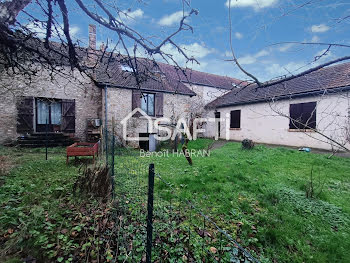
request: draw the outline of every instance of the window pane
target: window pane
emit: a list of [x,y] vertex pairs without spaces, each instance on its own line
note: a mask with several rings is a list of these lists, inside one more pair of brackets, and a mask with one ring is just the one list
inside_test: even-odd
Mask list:
[[141,96],[141,109],[147,113],[147,96],[148,98],[147,94],[143,94],[143,96]]
[[290,123],[289,128],[292,129],[301,129],[303,125],[302,124],[302,118],[301,120],[302,112],[302,105],[300,104],[291,104],[290,107]]
[[48,103],[40,100],[37,100],[37,118],[38,124],[46,124],[46,121],[49,122],[49,108]]
[[154,94],[148,94],[148,115],[154,116]]
[[316,127],[316,102],[312,102],[308,103],[303,103],[303,110],[302,121],[305,126],[304,127],[305,129],[309,129],[311,128],[315,129]]
[[231,111],[230,114],[231,119],[230,120],[230,128],[240,128],[240,124],[241,112],[240,110],[234,110],[236,111]]
[[51,103],[51,123],[53,124],[60,125],[61,123],[61,103],[59,102],[55,102]]
[[308,129],[312,128],[315,129],[316,127],[316,102],[310,102],[308,103],[291,104],[290,107],[290,123],[289,128],[292,129]]

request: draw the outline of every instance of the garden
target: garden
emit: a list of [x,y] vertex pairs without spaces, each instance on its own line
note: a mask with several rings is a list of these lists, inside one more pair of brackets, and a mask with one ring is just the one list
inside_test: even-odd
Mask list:
[[[148,164],[154,163],[155,168],[153,250],[154,262],[240,262],[227,255],[228,243],[216,229],[221,229],[260,262],[349,262],[350,254],[350,159],[305,152],[279,147],[256,146],[250,150],[243,150],[240,143],[226,142],[218,148],[210,150],[209,154],[192,155],[193,165],[189,165],[185,157],[173,153],[140,157],[139,152],[131,149],[122,149],[115,153],[115,198],[97,198],[74,190],[77,180],[83,171],[86,158],[66,165],[65,148],[51,148],[45,161],[45,149],[35,149],[1,148],[0,187],[0,262],[145,262],[145,229],[147,196]],[[189,142],[188,148],[192,150],[208,150],[213,141],[206,139]],[[211,227],[208,219],[212,220],[218,228]],[[209,217],[203,221],[201,215]]]

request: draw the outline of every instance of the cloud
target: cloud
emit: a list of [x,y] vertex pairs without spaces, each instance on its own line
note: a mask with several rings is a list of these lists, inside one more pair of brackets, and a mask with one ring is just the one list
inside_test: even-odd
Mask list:
[[[46,23],[43,23],[31,22],[27,24],[26,27],[27,28],[39,38],[45,38],[46,36]],[[58,38],[58,36],[64,36],[63,28],[63,24],[60,24],[56,31],[54,27],[52,29],[52,37],[54,38]],[[70,35],[73,39],[75,37],[80,30],[81,29],[77,26],[70,26],[69,29]]]
[[310,61],[306,61],[290,62],[286,64],[282,65],[278,63],[273,63],[265,67],[265,73],[263,77],[260,79],[264,80],[268,80],[285,75],[288,76],[292,74],[294,75],[302,72],[331,60],[335,58],[335,56],[331,51],[325,52],[328,50],[326,49],[322,49],[314,55],[314,61],[310,63]]
[[169,15],[167,15],[163,17],[159,20],[158,24],[162,26],[170,26],[176,23],[180,22],[180,20],[184,17],[182,16],[189,14],[187,13],[182,11],[178,11]]
[[294,73],[293,74],[300,72],[304,68],[306,63],[304,62],[290,62],[284,65],[280,65],[279,63],[274,63],[266,67],[265,70],[270,79],[286,75],[290,75],[290,73]]
[[228,1],[231,1],[231,6],[232,8],[243,7],[251,7],[257,10],[275,5],[278,1],[279,0],[227,0],[225,5],[228,7],[230,2]]
[[237,32],[236,31],[235,36],[237,39],[242,39],[243,38],[243,34],[239,33],[241,32]]
[[[198,59],[203,58],[212,53],[216,50],[210,49],[206,47],[202,44],[196,42],[188,45],[184,44],[180,44],[179,46],[185,53],[188,57],[193,57]],[[162,49],[163,52],[168,53],[175,56],[178,56],[178,54],[182,57],[183,57],[174,46],[170,44],[166,44]]]
[[[253,55],[248,55],[238,58],[239,63],[242,65],[247,65],[251,64],[256,63],[258,58],[266,56],[270,54],[270,52],[266,50],[262,50],[257,53]],[[226,54],[228,53],[227,51]]]
[[330,50],[324,49],[321,50],[314,55],[314,60],[315,58],[316,63],[320,64],[330,60],[335,57],[334,56],[333,54]]
[[[203,70],[208,64],[205,60],[206,57],[211,54],[215,52],[215,49],[211,49],[207,47],[202,43],[202,44],[196,42],[189,44],[180,44],[179,46],[185,53],[190,59],[192,57],[196,59],[200,62],[199,66],[195,61],[192,65],[192,63],[186,63],[186,59],[175,47],[170,44],[168,44],[164,45],[161,49],[164,53],[172,55],[172,57],[179,65],[183,67],[187,66],[194,69],[199,70]],[[161,60],[163,60],[159,57],[156,57],[156,59]],[[168,62],[171,63],[171,61]]]
[[142,18],[144,14],[144,11],[140,9],[136,9],[135,11],[125,10],[119,13],[119,16],[122,21],[126,23],[130,23],[136,20],[137,19]]
[[311,26],[311,32],[316,33],[322,33],[327,32],[330,28],[330,27],[324,24],[319,24],[321,25],[315,25]]
[[269,52],[265,50],[262,50],[258,52],[255,56],[257,58],[261,57],[266,56],[270,53]]
[[288,43],[286,44],[281,46],[277,49],[281,52],[285,52],[287,51],[295,45],[294,43]]
[[311,42],[315,43],[320,42],[320,38],[317,36],[313,36],[311,40]]

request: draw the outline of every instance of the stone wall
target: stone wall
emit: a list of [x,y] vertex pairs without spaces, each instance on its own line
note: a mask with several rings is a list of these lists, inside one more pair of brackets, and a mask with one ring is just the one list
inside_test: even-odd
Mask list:
[[[132,111],[132,89],[113,88],[109,87],[107,93],[107,117],[109,129],[111,129],[112,119],[114,116],[116,133],[118,140],[124,144],[126,143],[123,139],[123,129],[122,120],[128,116]],[[163,108],[163,117],[175,120],[182,118],[187,118],[188,116],[191,99],[189,96],[176,94],[164,93]],[[153,124],[149,124],[149,119],[143,116],[139,117],[131,117],[127,122],[127,137],[136,137],[140,133],[149,133]],[[128,141],[126,144],[137,147],[138,145],[138,141]],[[103,90],[102,94],[103,108],[105,107],[104,105],[105,99]],[[157,118],[151,117],[149,118],[153,121]]]
[[0,122],[0,143],[2,143],[16,139],[19,135],[16,130],[17,122],[17,114],[16,101],[22,96],[44,97],[54,99],[75,99],[75,127],[76,137],[85,140],[86,132],[86,120],[89,118],[101,118],[102,109],[101,96],[101,89],[94,85],[89,78],[83,76],[78,72],[71,73],[70,69],[65,68],[60,75],[56,74],[52,77],[46,70],[40,72],[30,80],[22,75],[8,75],[4,73],[0,73],[0,92],[1,96],[0,105],[0,111],[1,115]]

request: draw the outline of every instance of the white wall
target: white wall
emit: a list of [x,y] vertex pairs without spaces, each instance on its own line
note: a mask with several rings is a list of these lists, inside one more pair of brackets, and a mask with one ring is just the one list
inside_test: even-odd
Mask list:
[[[229,139],[240,141],[246,138],[251,139],[258,143],[262,143],[302,147],[307,147],[331,150],[334,147],[339,147],[328,138],[344,144],[347,141],[346,147],[350,147],[348,139],[349,139],[349,109],[350,93],[344,93],[336,95],[318,96],[289,100],[284,100],[270,104],[266,103],[260,103],[237,106],[218,109],[222,118],[228,115],[233,110],[241,110],[241,126],[240,130],[228,129]],[[317,129],[329,138],[324,137],[316,132],[309,132],[293,131],[289,130],[289,118],[284,116],[289,116],[289,104],[317,101],[316,115]],[[221,128],[222,126],[221,138],[225,138],[226,127],[226,123],[222,121]],[[228,123],[229,128],[229,118]]]
[[[214,118],[214,111],[209,111],[204,109],[205,105],[223,95],[230,91],[229,90],[217,88],[201,85],[197,85],[185,83],[183,83],[198,95],[192,98],[192,105],[195,105],[196,110],[202,111],[202,118]],[[217,131],[217,124],[214,122],[206,122],[201,128],[206,131],[200,135],[203,137],[208,138],[215,138]]]

